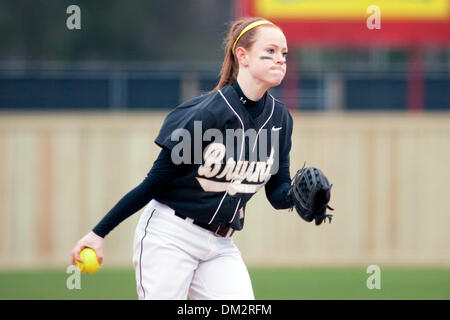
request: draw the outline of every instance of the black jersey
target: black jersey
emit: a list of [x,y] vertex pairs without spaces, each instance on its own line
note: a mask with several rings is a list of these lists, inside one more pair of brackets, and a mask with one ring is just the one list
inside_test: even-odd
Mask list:
[[191,165],[191,170],[184,170],[182,175],[176,177],[169,182],[168,191],[160,195],[156,199],[172,208],[180,214],[205,223],[223,226],[230,226],[237,230],[242,230],[245,213],[245,206],[249,199],[277,173],[279,162],[288,163],[291,146],[292,126],[292,118],[285,106],[266,91],[264,98],[264,106],[262,111],[255,119],[251,116],[233,86],[226,86],[219,90],[193,99],[176,107],[166,118],[155,141],[160,146],[171,150],[172,161]]

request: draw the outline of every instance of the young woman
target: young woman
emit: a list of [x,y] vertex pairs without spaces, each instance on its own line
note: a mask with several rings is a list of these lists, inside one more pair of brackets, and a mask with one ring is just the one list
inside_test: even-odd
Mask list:
[[105,236],[122,221],[145,206],[135,233],[133,264],[135,269],[138,295],[140,299],[210,299],[254,299],[250,277],[239,251],[233,242],[232,233],[243,228],[246,202],[264,185],[267,198],[275,209],[284,209],[292,207],[288,194],[291,181],[289,169],[289,154],[291,147],[292,119],[287,109],[267,91],[270,87],[278,86],[285,76],[287,48],[286,38],[280,28],[265,19],[257,18],[244,18],[233,23],[225,40],[226,53],[217,87],[211,92],[181,104],[167,116],[155,141],[162,149],[152,168],[143,182],[123,197],[95,227],[92,231],[80,239],[72,251],[72,262],[81,261],[79,254],[84,247],[91,247],[96,251],[101,264],[103,258],[102,247]]

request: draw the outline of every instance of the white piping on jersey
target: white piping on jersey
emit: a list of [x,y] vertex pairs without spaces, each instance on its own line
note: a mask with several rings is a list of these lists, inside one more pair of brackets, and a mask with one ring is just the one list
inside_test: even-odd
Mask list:
[[[241,124],[242,128],[242,132],[243,138],[242,136],[241,151],[239,157],[239,161],[241,161],[242,156],[245,145],[245,131],[244,124],[241,118],[237,112],[235,111],[226,98],[223,94],[220,89],[218,91],[228,106],[237,117],[239,120]],[[213,216],[209,222],[208,224],[211,224],[218,212],[227,194],[227,191],[225,191],[224,195],[221,200]],[[230,180],[230,184],[233,183],[234,179]]]
[[259,135],[263,127],[265,126],[272,116],[274,111],[275,101],[274,97],[269,93],[268,93],[272,98],[273,101],[271,113],[267,120],[265,122],[260,128],[257,133],[257,134],[252,150],[252,152],[254,152]]
[[[238,161],[241,161],[242,155],[244,149],[245,143],[245,131],[244,124],[241,118],[231,105],[223,94],[220,89],[218,91],[228,106],[237,117],[241,124],[243,137],[242,138],[242,143],[240,155]],[[268,93],[272,100],[273,101],[271,113],[268,118],[260,128],[259,128],[255,141],[252,151],[253,153],[256,146],[257,140],[260,133],[262,129],[268,122],[272,116],[274,111],[275,104],[275,100],[273,96],[269,93]],[[208,224],[211,224],[218,212],[228,192],[229,191],[225,191],[225,193],[220,202],[213,216],[209,222]],[[240,203],[241,199],[239,199],[239,201],[232,219],[231,218],[230,222],[233,221]],[[235,179],[233,179],[228,183],[232,184],[233,183]]]
[[230,224],[234,219],[235,217],[239,207],[239,205],[241,201],[241,200],[240,198],[237,205],[233,216],[229,222]]

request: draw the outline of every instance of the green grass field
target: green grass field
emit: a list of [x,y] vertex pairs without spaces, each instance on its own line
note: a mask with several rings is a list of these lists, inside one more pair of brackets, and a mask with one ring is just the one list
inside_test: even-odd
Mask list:
[[[366,273],[366,267],[353,267],[349,268],[249,268],[252,280],[256,299],[283,300],[312,299],[343,299],[450,299],[450,268],[415,268],[381,267],[381,289],[375,289],[369,290],[366,285],[366,280],[371,275]],[[111,269],[103,268],[96,275],[81,275],[81,289],[68,290],[66,284],[69,275],[65,270],[6,271],[0,271],[0,299],[121,299],[137,299],[135,286],[134,273],[133,269]]]

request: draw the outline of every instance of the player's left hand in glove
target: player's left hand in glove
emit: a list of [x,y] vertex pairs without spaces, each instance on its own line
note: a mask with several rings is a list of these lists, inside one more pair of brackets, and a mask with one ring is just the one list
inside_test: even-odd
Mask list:
[[307,167],[301,169],[296,173],[291,186],[288,192],[288,197],[291,203],[291,211],[294,206],[297,212],[305,221],[310,222],[314,219],[317,226],[329,219],[329,224],[331,221],[332,215],[326,213],[327,208],[331,210],[335,210],[327,205],[330,199],[331,186],[322,171],[314,167]]

